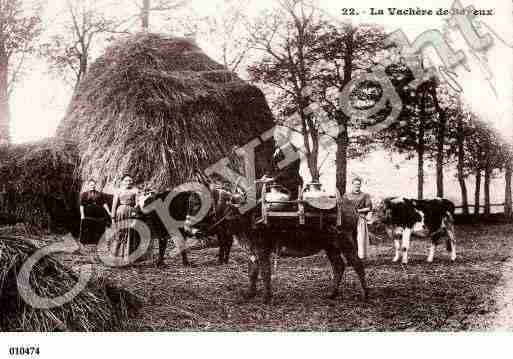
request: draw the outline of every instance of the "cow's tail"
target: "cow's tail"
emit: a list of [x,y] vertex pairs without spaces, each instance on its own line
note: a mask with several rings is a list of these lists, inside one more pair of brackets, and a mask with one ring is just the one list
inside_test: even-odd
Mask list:
[[451,252],[453,248],[453,243],[452,245],[453,240],[454,230],[454,211],[447,211],[445,216],[443,220],[444,220],[444,224],[446,232],[447,232],[446,239],[446,248],[448,252]]

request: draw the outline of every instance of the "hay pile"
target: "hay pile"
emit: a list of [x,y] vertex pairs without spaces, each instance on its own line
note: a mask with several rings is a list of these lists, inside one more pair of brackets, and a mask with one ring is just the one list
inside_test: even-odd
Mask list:
[[46,139],[37,142],[8,146],[0,149],[0,177],[2,181],[0,187],[0,217],[28,224],[38,228],[55,228],[65,226],[70,220],[70,213],[78,209],[78,195],[80,184],[76,179],[75,172],[79,162],[78,152],[75,144],[69,141],[53,139]]
[[[229,154],[234,146],[245,144],[274,125],[274,120],[262,92],[257,88],[243,81],[207,56],[196,45],[185,39],[152,34],[137,34],[114,44],[94,63],[76,91],[67,112],[57,131],[59,137],[77,141],[81,157],[80,170],[82,179],[93,177],[103,186],[126,172],[131,173],[138,182],[145,182],[156,189],[167,189],[197,177],[197,173]],[[258,148],[257,176],[268,169],[273,143]]]
[[[71,301],[61,306],[49,309],[36,309],[25,303],[18,292],[16,279],[22,265],[37,249],[34,245],[27,241],[17,237],[0,236],[0,331],[110,331],[123,329],[127,319],[127,313],[135,309],[139,304],[139,300],[128,292],[116,288],[100,278],[91,281],[86,288]],[[48,256],[41,260],[35,265],[30,277],[31,286],[38,295],[53,298],[67,293],[78,281],[77,275],[52,257]]]

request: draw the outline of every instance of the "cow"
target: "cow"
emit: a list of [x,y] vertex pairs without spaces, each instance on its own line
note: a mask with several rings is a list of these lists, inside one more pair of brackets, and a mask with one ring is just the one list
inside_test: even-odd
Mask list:
[[165,252],[171,235],[162,220],[161,216],[154,210],[145,211],[144,209],[150,207],[152,203],[165,203],[170,194],[174,196],[166,209],[173,220],[178,223],[181,236],[174,236],[173,238],[182,258],[182,262],[185,267],[190,265],[187,254],[186,240],[191,237],[200,238],[209,235],[216,235],[219,248],[218,264],[227,264],[229,260],[229,255],[233,242],[233,237],[230,231],[229,221],[231,212],[234,208],[228,204],[237,201],[238,196],[218,186],[212,185],[212,202],[205,214],[198,223],[194,222],[194,229],[191,225],[191,218],[198,211],[199,197],[195,191],[185,191],[172,194],[168,191],[148,193],[140,197],[138,205],[139,212],[137,216],[149,226],[152,238],[158,239],[159,254],[156,263],[157,268],[163,264]]
[[428,200],[424,200],[410,199],[402,197],[390,197],[384,199],[374,214],[374,222],[380,222],[384,224],[386,233],[389,238],[394,241],[395,254],[392,262],[400,261],[404,264],[408,264],[408,251],[412,234],[420,237],[429,238],[431,241],[427,258],[427,262],[433,262],[436,247],[442,237],[446,235],[446,249],[450,254],[451,262],[456,260],[456,242],[454,227],[454,219],[455,207],[453,203],[446,199],[437,198]]

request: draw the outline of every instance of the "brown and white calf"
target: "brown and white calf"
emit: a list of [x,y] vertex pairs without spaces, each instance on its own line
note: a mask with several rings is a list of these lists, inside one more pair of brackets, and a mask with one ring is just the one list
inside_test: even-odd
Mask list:
[[375,220],[383,223],[388,237],[394,241],[395,254],[393,260],[394,263],[401,259],[403,264],[407,264],[408,260],[408,251],[412,235],[420,237],[429,238],[431,241],[427,258],[427,262],[432,262],[434,257],[436,247],[443,235],[446,236],[446,247],[452,261],[456,260],[456,249],[454,225],[454,216],[455,206],[450,200],[437,198],[429,200],[419,200],[400,197],[391,197],[383,200],[383,203],[378,207]]

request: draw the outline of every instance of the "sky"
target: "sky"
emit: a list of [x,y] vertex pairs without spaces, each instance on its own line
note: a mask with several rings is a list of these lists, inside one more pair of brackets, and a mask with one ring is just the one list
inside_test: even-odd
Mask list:
[[[513,55],[512,48],[507,45],[513,45],[513,15],[512,2],[503,0],[475,0],[461,2],[463,6],[473,5],[477,9],[492,9],[495,15],[478,17],[489,27],[484,30],[493,36],[493,44],[486,51],[478,52],[472,51],[460,32],[453,29],[449,35],[454,50],[462,50],[466,58],[468,67],[458,66],[452,69],[457,75],[457,80],[463,88],[462,96],[470,108],[493,127],[507,140],[513,142]],[[33,59],[28,64],[28,71],[15,90],[11,103],[13,141],[17,143],[36,140],[54,135],[56,127],[63,117],[71,96],[70,87],[63,84],[62,80],[48,73],[47,66],[43,60]],[[450,9],[455,1],[443,0],[422,1],[418,0],[348,0],[342,1],[318,0],[319,5],[327,14],[337,20],[382,24],[386,32],[390,33],[399,29],[403,31],[411,42],[427,30],[441,30],[445,17],[436,15],[416,16],[369,15],[371,8],[380,9],[395,8],[431,9],[435,13],[439,8]],[[393,158],[381,153],[376,153],[362,161],[351,161],[349,176],[358,175],[370,179],[364,184],[375,193],[398,193],[415,196],[416,184],[415,161],[408,161],[397,156]],[[44,14],[44,22],[48,29],[58,29],[60,15],[64,8],[65,0],[51,0]],[[224,0],[191,0],[189,5],[199,15],[214,15]],[[107,11],[130,14],[136,11],[132,1],[125,1],[120,8],[120,0],[99,0]],[[276,2],[272,0],[250,0],[247,10],[250,15],[255,15],[265,9],[272,9]],[[326,181],[328,189],[334,189],[334,166],[326,166],[321,181]],[[198,42],[205,52],[214,58],[219,58],[219,50],[199,37]],[[427,48],[424,52],[432,64],[439,65],[442,61],[433,48]],[[342,16],[344,9],[354,8],[361,15],[355,16]],[[503,193],[498,182],[493,197],[499,198]],[[384,186],[379,179],[381,173],[387,173],[389,178]],[[457,193],[456,185],[450,175],[447,187],[455,187],[453,193]],[[434,173],[429,166],[426,170],[428,182]],[[304,178],[308,180],[308,169],[303,165],[302,172]],[[159,20],[154,20],[153,27],[166,26]],[[427,186],[426,191],[428,195],[433,186]],[[475,54],[486,60],[477,61]]]
[[[64,85],[60,79],[48,73],[47,63],[39,59],[32,59],[27,65],[27,73],[17,86],[11,100],[12,126],[11,135],[15,143],[24,142],[52,136],[64,113],[71,96],[70,87]],[[512,50],[497,40],[488,52],[488,62],[494,73],[494,85],[499,93],[498,99],[494,98],[493,93],[480,71],[465,72],[462,68],[456,69],[464,86],[464,96],[473,108],[505,134],[513,133],[511,110],[512,68]],[[379,0],[337,1],[319,0],[319,5],[328,14],[339,19],[343,18],[355,22],[373,22],[383,24],[387,32],[402,29],[411,41],[423,32],[432,29],[441,29],[443,22],[443,16],[393,16],[389,15],[375,16],[368,15],[371,7],[385,9],[389,7],[404,8],[422,8],[436,10],[440,8],[450,8],[453,1],[443,0],[434,0],[429,2],[416,0]],[[511,2],[502,0],[475,0],[461,2],[465,6],[472,4],[478,9],[493,9],[495,15],[481,18],[503,38],[513,42],[513,20]],[[44,21],[49,33],[58,26],[59,20],[65,4],[64,0],[48,1],[44,15]],[[222,0],[212,0],[206,1],[192,0],[189,5],[199,14],[213,14]],[[105,11],[133,13],[135,8],[130,8],[130,1],[124,2],[121,8],[118,0],[104,0]],[[260,10],[272,8],[276,3],[272,0],[252,0],[247,10],[252,14],[257,14]],[[219,55],[217,50],[198,39],[199,43],[209,55],[215,58]],[[468,45],[456,33],[453,39],[460,49],[468,50]],[[342,16],[343,9],[353,7],[361,14],[357,16]],[[435,63],[440,62],[433,50],[427,49],[429,56],[433,58]]]

